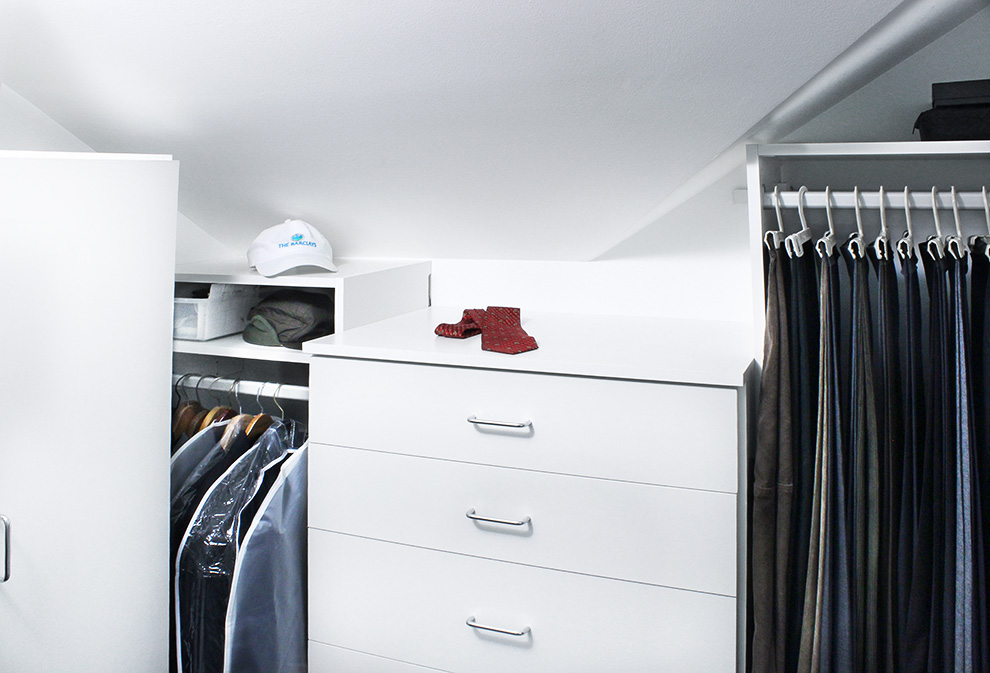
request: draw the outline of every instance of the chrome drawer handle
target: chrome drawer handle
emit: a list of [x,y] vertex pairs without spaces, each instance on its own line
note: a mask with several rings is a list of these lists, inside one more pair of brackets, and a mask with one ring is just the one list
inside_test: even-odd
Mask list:
[[493,518],[477,515],[475,509],[472,508],[465,513],[467,518],[477,521],[514,526],[525,526],[531,522],[531,517],[528,516],[523,519],[518,521]]
[[528,420],[520,423],[516,422],[509,422],[493,420],[488,420],[480,419],[475,416],[471,416],[466,419],[470,423],[478,425],[485,425],[501,427],[516,428],[523,428],[532,426],[532,422]]
[[0,578],[0,583],[6,582],[10,579],[11,571],[11,528],[9,519],[6,516],[0,515],[0,523],[2,523],[4,530],[4,554],[5,558],[4,565],[4,573],[2,578]]
[[516,637],[523,637],[530,634],[531,630],[529,626],[524,627],[521,631],[516,631],[490,626],[480,624],[474,621],[474,616],[472,616],[467,619],[466,624],[471,628],[499,633]]

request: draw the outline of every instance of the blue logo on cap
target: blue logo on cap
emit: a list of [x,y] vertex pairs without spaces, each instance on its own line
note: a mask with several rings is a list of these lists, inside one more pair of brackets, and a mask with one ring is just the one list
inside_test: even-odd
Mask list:
[[302,240],[303,236],[303,235],[298,233],[294,235],[291,238],[292,241],[298,241]]

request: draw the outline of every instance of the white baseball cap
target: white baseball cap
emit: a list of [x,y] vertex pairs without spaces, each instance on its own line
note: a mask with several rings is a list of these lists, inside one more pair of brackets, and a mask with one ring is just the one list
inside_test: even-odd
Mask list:
[[294,268],[305,266],[314,266],[333,272],[337,272],[337,267],[333,264],[331,245],[319,231],[304,221],[296,219],[289,219],[282,223],[266,229],[259,234],[250,246],[247,252],[248,265],[255,267],[259,274],[268,277],[274,276]]

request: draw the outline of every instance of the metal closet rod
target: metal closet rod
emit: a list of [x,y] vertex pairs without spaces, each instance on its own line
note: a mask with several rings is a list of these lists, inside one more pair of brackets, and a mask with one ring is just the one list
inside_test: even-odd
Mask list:
[[180,379],[182,388],[201,395],[207,395],[216,398],[223,398],[227,393],[247,396],[273,398],[277,397],[279,401],[290,400],[309,401],[309,386],[291,385],[281,384],[277,382],[234,379],[191,373],[189,374],[172,374],[172,388],[178,387]]
[[[957,208],[968,210],[985,210],[982,191],[956,191]],[[909,209],[932,210],[932,198],[930,189],[926,191],[908,191]],[[831,207],[836,208],[855,208],[854,191],[831,191]],[[887,208],[891,209],[904,208],[905,202],[903,188],[885,188],[884,201]],[[879,209],[880,203],[879,190],[859,190],[860,207],[866,209]],[[824,208],[826,204],[826,191],[809,191],[804,192],[804,208]],[[782,191],[778,192],[781,198],[781,207],[795,209],[799,206],[799,191]],[[951,186],[943,189],[938,187],[936,201],[939,209],[952,209]],[[772,209],[776,203],[772,189],[763,193],[763,206]]]

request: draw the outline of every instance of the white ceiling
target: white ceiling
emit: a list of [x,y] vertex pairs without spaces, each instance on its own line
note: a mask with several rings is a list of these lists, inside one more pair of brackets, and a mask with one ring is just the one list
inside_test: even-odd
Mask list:
[[292,216],[309,220],[330,238],[338,255],[577,260],[593,258],[691,176],[727,148],[899,4],[899,0],[502,0],[493,3],[456,0],[283,0],[279,2],[176,0],[0,0],[0,79],[97,151],[170,152],[181,161],[180,211],[232,249],[244,249],[260,229]]

